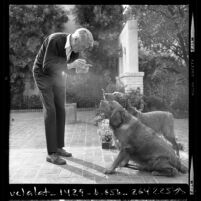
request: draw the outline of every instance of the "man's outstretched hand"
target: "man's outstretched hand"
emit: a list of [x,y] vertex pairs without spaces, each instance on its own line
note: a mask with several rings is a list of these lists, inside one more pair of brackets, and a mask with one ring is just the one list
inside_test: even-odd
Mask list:
[[91,64],[87,64],[86,61],[87,60],[82,59],[78,59],[76,60],[71,64],[70,65],[68,64],[69,65],[68,69],[76,68],[74,69],[76,69],[76,73],[87,73],[89,69],[89,67],[93,67],[92,66]]

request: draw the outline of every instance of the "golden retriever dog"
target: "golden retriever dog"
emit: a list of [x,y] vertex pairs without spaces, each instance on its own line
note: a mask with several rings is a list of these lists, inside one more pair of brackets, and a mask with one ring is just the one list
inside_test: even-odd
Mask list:
[[122,161],[127,160],[132,160],[138,164],[139,164],[139,170],[148,171],[155,175],[160,175],[172,177],[177,175],[179,172],[183,173],[187,173],[187,168],[182,164],[179,158],[175,153],[172,147],[165,141],[155,134],[154,130],[153,130],[145,125],[121,106],[117,101],[112,101],[102,100],[99,106],[99,110],[102,111],[106,118],[108,118],[110,126],[113,130],[114,135],[119,141],[121,145],[120,151],[117,157],[111,166],[111,167],[105,170],[105,174],[110,174],[114,173],[116,168],[119,166]]
[[179,150],[183,150],[183,146],[181,143],[177,143],[176,140],[174,130],[174,118],[172,113],[164,111],[155,111],[143,113],[135,108],[136,107],[132,107],[130,103],[129,103],[127,108],[128,112],[140,120],[142,123],[151,128],[157,133],[159,134],[163,134],[164,138],[171,143],[177,154],[179,157]]
[[165,139],[172,144],[173,148],[176,152],[179,157],[179,150],[183,150],[183,146],[181,143],[177,143],[176,140],[174,130],[174,118],[172,113],[164,111],[155,111],[143,113],[132,106],[128,97],[127,94],[125,94],[120,92],[106,93],[103,89],[103,96],[104,100],[109,100],[107,101],[115,100],[131,114],[138,118],[142,123],[151,128],[158,134],[162,134]]

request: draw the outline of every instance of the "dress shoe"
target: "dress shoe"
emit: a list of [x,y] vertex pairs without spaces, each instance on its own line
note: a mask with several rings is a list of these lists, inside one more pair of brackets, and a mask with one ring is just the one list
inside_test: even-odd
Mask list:
[[72,155],[73,154],[69,153],[62,148],[58,148],[57,150],[57,154],[60,156],[68,157],[72,157]]
[[53,154],[49,154],[46,159],[48,162],[58,165],[65,165],[66,163],[66,161],[58,156],[58,154],[54,153]]

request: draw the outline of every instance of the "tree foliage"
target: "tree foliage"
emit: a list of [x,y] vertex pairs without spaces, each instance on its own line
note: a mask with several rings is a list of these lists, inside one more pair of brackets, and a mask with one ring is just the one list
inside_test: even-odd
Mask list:
[[122,28],[123,17],[122,13],[124,8],[120,5],[76,5],[73,11],[76,21],[79,25],[89,29],[93,34],[94,38],[97,43],[97,45],[93,48],[93,52],[91,52],[87,55],[96,68],[94,68],[96,71],[101,72],[105,69],[111,69],[111,70],[115,68],[117,64],[116,62],[118,58],[118,38]]
[[175,58],[167,55],[163,56],[157,54],[153,54],[147,53],[140,51],[139,62],[139,67],[141,72],[142,70],[145,74],[144,79],[144,92],[146,96],[155,97],[159,98],[170,110],[170,108],[174,109],[177,108],[183,112],[188,110],[188,82],[186,76],[185,69],[182,64],[178,62]]
[[21,97],[24,89],[24,79],[25,75],[30,74],[36,54],[40,47],[42,42],[47,35],[53,32],[58,31],[62,31],[62,27],[63,23],[68,21],[68,17],[66,12],[60,7],[53,5],[10,5],[9,8],[9,54],[10,70],[11,92],[11,99],[15,97],[12,97],[17,94]]
[[189,63],[189,9],[188,5],[131,5],[133,15],[137,18],[139,25],[139,35],[142,45],[148,49],[156,53],[165,53],[174,56],[178,59],[180,59],[184,62],[186,67],[188,67]]
[[62,31],[62,24],[68,20],[66,13],[59,7],[51,5],[52,6],[46,5],[10,5],[9,10],[9,43],[10,57],[10,61],[14,66],[18,66],[23,68],[28,65],[31,65],[39,47],[46,36],[51,33],[55,31]]
[[144,83],[144,93],[147,95],[154,95],[164,101],[167,105],[184,111],[188,111],[188,85],[189,63],[189,9],[188,5],[134,5],[130,6],[132,15],[138,20],[139,46],[140,47],[139,60],[140,70],[145,72]]

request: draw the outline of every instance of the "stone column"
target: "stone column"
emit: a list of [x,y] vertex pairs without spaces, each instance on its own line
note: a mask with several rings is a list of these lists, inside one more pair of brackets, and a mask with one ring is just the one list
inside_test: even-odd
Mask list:
[[120,58],[119,59],[119,77],[120,79],[126,87],[125,88],[126,92],[133,89],[140,87],[142,94],[143,92],[143,80],[144,72],[139,72],[138,57],[138,36],[137,25],[137,21],[132,19],[133,20],[128,20],[123,29],[120,35],[119,40],[120,46],[122,50],[122,54]]

